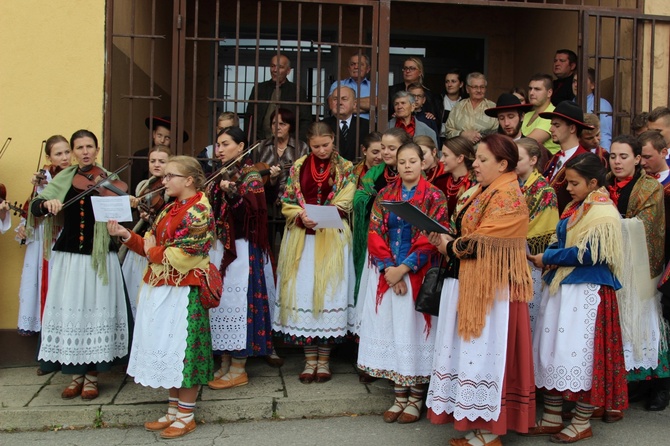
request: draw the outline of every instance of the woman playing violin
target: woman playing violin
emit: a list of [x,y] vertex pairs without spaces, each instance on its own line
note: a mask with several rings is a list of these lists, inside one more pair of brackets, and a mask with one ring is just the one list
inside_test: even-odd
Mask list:
[[[151,177],[140,182],[135,191],[136,197],[131,198],[131,206],[139,208],[140,212],[140,218],[143,223],[138,222],[133,231],[143,236],[155,216],[159,214],[168,199],[163,187],[162,180],[168,160],[172,154],[169,147],[162,145],[158,145],[151,148],[149,154],[149,170]],[[143,280],[143,275],[148,262],[146,257],[129,249],[122,264],[122,270],[128,293],[132,315],[135,316],[139,289]]]
[[217,238],[216,245],[210,254],[212,263],[219,264],[223,279],[223,295],[219,307],[210,310],[210,320],[213,350],[222,355],[221,366],[208,386],[213,389],[225,389],[245,385],[249,382],[245,368],[247,356],[266,356],[272,352],[272,340],[270,306],[274,301],[274,280],[269,257],[270,247],[267,236],[267,211],[265,193],[261,177],[253,167],[249,158],[238,160],[247,147],[247,142],[243,131],[238,127],[228,127],[218,133],[214,155],[228,168],[229,178],[216,180],[210,184],[207,191],[216,223]]
[[[31,213],[27,219],[23,218],[16,229],[18,241],[25,240],[26,249],[19,291],[18,333],[22,335],[30,335],[41,331],[41,314],[46,296],[49,272],[49,263],[44,258],[43,242],[44,238],[43,218],[35,218]],[[35,194],[41,193],[57,174],[71,165],[71,150],[68,140],[60,135],[54,135],[46,140],[45,149],[45,156],[50,163],[34,174],[31,180]],[[60,230],[52,231],[53,237],[47,241],[52,246]],[[30,220],[29,228],[26,232],[26,224]]]
[[[34,216],[52,215],[45,223],[45,240],[50,238],[57,221],[62,222],[62,230],[53,247],[52,272],[44,309],[41,342],[38,357],[42,371],[51,371],[62,367],[62,374],[73,374],[72,381],[60,395],[66,400],[81,395],[82,399],[93,399],[98,396],[97,373],[109,370],[113,359],[124,357],[128,353],[129,319],[121,270],[116,253],[105,223],[95,222],[89,193],[65,208],[62,203],[82,192],[76,187],[85,188],[88,181],[86,175],[99,172],[106,175],[107,171],[95,163],[99,148],[96,136],[88,130],[79,130],[71,136],[70,145],[77,164],[65,169],[49,183],[43,191],[31,202],[30,208]],[[46,246],[46,258],[51,256],[51,248]]]

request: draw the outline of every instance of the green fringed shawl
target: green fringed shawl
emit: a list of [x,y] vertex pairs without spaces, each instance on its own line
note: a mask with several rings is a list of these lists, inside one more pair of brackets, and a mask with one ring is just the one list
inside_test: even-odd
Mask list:
[[354,220],[353,227],[353,252],[355,276],[354,302],[357,302],[362,271],[365,263],[365,255],[367,248],[367,244],[369,224],[369,210],[377,194],[374,185],[379,176],[383,174],[386,164],[382,162],[378,165],[371,168],[360,181],[361,187],[363,187],[355,192],[353,203]]

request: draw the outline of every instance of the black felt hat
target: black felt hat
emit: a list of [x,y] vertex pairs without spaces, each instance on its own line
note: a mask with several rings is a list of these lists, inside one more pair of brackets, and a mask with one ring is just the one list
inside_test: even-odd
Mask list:
[[594,127],[584,123],[584,113],[579,105],[571,101],[566,100],[559,103],[553,112],[544,112],[539,114],[540,117],[546,119],[559,118],[569,123],[588,130],[593,130]]
[[[147,117],[145,120],[145,127],[155,130],[159,126],[164,127],[171,131],[171,126],[172,124],[169,116],[165,116],[161,117],[154,116],[152,117]],[[186,142],[190,139],[188,134],[185,130],[183,133],[183,142]]]
[[521,104],[519,98],[512,94],[508,93],[503,93],[498,98],[496,107],[489,108],[485,110],[485,114],[491,117],[496,118],[500,112],[504,112],[510,110],[517,110],[524,113],[532,109],[533,106],[530,104]]

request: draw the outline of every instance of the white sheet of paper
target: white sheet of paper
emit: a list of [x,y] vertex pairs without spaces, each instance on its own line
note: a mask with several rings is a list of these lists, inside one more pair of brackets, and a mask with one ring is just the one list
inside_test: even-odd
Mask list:
[[316,229],[324,229],[329,228],[340,229],[344,229],[343,223],[336,206],[328,205],[323,205],[325,206],[305,204],[305,209],[309,218],[317,223]]
[[119,222],[132,222],[132,217],[129,196],[125,195],[126,196],[108,196],[102,197],[96,196],[92,196],[91,199],[92,206],[96,222],[106,222],[110,220],[115,220]]

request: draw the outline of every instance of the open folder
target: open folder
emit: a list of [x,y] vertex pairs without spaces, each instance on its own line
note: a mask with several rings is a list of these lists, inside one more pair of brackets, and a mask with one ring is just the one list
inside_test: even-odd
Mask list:
[[408,202],[381,201],[380,204],[413,226],[428,233],[433,232],[446,234],[449,233],[448,229],[436,221],[425,214],[419,209]]

